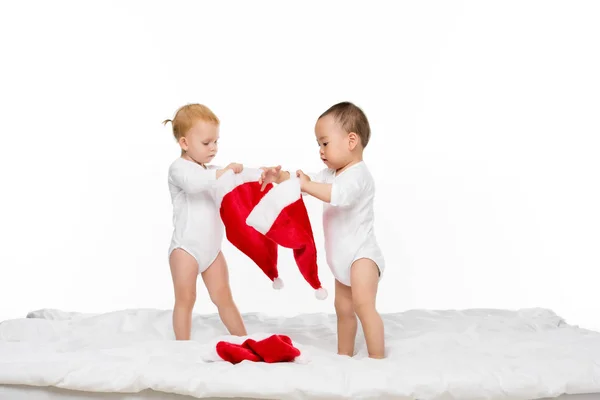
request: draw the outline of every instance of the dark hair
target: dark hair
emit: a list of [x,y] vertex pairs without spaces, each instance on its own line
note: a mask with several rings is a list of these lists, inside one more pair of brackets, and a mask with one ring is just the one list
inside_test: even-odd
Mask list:
[[353,132],[357,134],[360,137],[363,148],[367,146],[371,134],[369,122],[364,112],[357,106],[350,102],[341,102],[331,107],[320,116],[319,119],[331,114],[339,124],[340,123],[343,129],[348,133]]

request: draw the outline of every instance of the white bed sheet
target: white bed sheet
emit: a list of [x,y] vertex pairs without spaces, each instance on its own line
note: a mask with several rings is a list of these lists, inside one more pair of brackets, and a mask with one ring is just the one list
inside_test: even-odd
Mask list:
[[[182,395],[171,394],[146,390],[142,392],[129,394],[121,393],[101,393],[73,391],[50,387],[46,388],[19,386],[4,386],[0,385],[0,400],[195,400],[195,397]],[[600,400],[600,394],[588,394],[570,395],[566,394],[552,399],[547,398],[543,399],[529,399],[532,400]],[[202,400],[250,400],[247,398],[223,398],[211,397]],[[259,399],[249,399],[252,400],[261,400]],[[389,400],[391,398],[385,397]]]
[[[52,386],[85,392],[134,393],[151,389],[156,392],[201,398],[228,397],[276,399],[390,398],[445,399],[531,399],[552,398],[565,394],[600,393],[600,334],[569,325],[553,312],[541,308],[515,311],[493,310],[436,311],[417,310],[383,316],[386,327],[387,357],[384,361],[367,359],[363,336],[359,334],[356,358],[336,356],[335,316],[320,314],[302,315],[288,318],[251,314],[244,316],[250,336],[257,338],[273,333],[288,334],[304,354],[297,363],[271,364],[245,362],[236,366],[219,360],[213,348],[218,340],[240,341],[244,339],[227,337],[217,315],[194,316],[192,342],[177,342],[172,339],[171,311],[147,310],[130,310],[97,315],[89,315],[51,310],[32,312],[26,318],[0,322],[0,385]],[[39,393],[49,394],[48,389],[39,388]],[[3,386],[4,391],[15,387]]]

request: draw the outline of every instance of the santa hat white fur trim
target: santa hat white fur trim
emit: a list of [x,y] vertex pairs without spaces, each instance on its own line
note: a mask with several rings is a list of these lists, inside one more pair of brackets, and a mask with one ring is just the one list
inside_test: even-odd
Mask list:
[[328,297],[328,293],[326,289],[322,287],[315,291],[315,295],[318,300],[323,300],[327,298]]
[[266,194],[254,208],[247,218],[246,223],[265,236],[273,225],[283,209],[300,199],[301,194],[300,187],[300,180],[296,177],[292,177],[272,189]]
[[278,277],[273,280],[273,284],[272,285],[275,290],[279,290],[283,288],[284,286],[283,280],[280,278]]
[[215,198],[218,208],[220,208],[224,196],[240,185],[249,182],[257,182],[260,178],[262,173],[262,169],[244,168],[241,173],[236,174],[231,170],[225,171],[216,182],[216,187]]

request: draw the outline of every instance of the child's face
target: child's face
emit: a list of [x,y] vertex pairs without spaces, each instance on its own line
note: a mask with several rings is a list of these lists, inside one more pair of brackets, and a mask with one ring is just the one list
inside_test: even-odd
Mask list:
[[198,120],[192,127],[179,141],[181,147],[192,159],[192,160],[203,164],[208,163],[215,157],[218,151],[219,127],[217,124]]
[[328,168],[337,169],[343,168],[347,164],[351,154],[351,145],[348,139],[348,133],[344,131],[340,124],[335,121],[334,117],[330,115],[326,115],[318,120],[315,126],[315,135],[320,148],[320,156],[322,160]]

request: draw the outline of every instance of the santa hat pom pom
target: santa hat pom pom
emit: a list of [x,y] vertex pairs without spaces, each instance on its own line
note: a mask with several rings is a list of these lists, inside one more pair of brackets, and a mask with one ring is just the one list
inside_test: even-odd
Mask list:
[[326,299],[328,295],[328,293],[325,288],[320,288],[315,291],[315,295],[317,299],[322,300]]
[[282,279],[278,278],[275,278],[273,281],[273,288],[277,290],[282,289],[284,285]]

